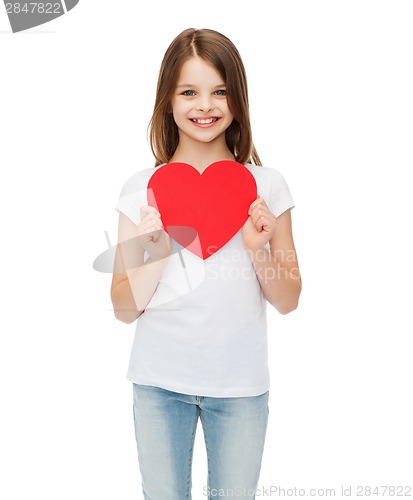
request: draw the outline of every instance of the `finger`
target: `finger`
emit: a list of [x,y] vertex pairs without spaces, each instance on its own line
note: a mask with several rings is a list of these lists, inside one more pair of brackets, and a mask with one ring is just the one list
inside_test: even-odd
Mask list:
[[155,232],[160,231],[164,228],[161,226],[163,225],[158,222],[150,221],[145,222],[147,223],[141,223],[139,233],[142,235],[149,234]]
[[160,214],[159,212],[155,207],[147,206],[141,206],[140,209],[141,220],[145,215],[152,214],[150,213],[157,214],[160,218]]
[[264,216],[265,217],[270,218],[272,214],[271,213],[268,209],[269,208],[265,207],[258,206],[253,209],[250,216],[255,224],[257,223],[260,218]]
[[263,216],[259,216],[257,220],[256,225],[257,230],[261,232],[264,228],[266,224],[264,216],[262,215]]
[[162,225],[162,222],[160,218],[157,213],[155,213],[151,212],[144,216],[144,217],[141,221],[142,224],[145,224],[152,221],[154,224],[158,224],[158,223]]
[[272,231],[275,226],[275,222],[276,222],[274,217],[270,212],[270,216],[264,214],[259,217],[258,218],[255,225],[257,229],[257,230],[261,231],[264,230],[268,232]]
[[268,208],[266,203],[265,200],[258,195],[257,199],[250,205],[249,210],[249,216],[251,212],[258,207],[263,208]]
[[142,210],[146,213],[155,213],[159,215],[160,215],[159,211],[154,207],[150,206],[141,206],[141,210]]
[[248,214],[250,215],[252,211],[256,207],[258,200],[258,196],[257,199],[252,202],[249,207]]
[[257,207],[264,208],[268,208],[266,203],[264,199],[262,198],[257,198],[257,200],[255,202],[255,206]]

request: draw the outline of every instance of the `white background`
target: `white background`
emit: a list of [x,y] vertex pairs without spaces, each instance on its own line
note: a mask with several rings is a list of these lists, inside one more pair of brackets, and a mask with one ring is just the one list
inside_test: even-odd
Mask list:
[[[105,230],[115,244],[117,217],[114,207],[124,181],[139,169],[154,165],[145,132],[151,115],[158,69],[167,44],[183,29],[208,27],[223,32],[235,43],[243,57],[248,76],[254,141],[264,165],[279,169],[287,179],[297,205],[293,212],[294,233],[304,284],[299,309],[283,317],[268,307],[271,376],[270,417],[260,487],[335,488],[338,497],[343,486],[374,485],[413,485],[412,381],[411,260],[411,188],[413,113],[413,7],[411,1],[321,1],[245,2],[238,0],[197,2],[81,0],[77,7],[59,19],[25,32],[13,34],[2,7],[0,15],[0,51],[1,275],[0,416],[1,498],[9,500],[142,499],[133,430],[131,387],[125,376],[135,326],[116,321],[110,308],[110,275],[93,271],[92,261],[107,248]],[[197,434],[193,476],[193,499],[201,500],[206,482],[206,460],[200,425]]]

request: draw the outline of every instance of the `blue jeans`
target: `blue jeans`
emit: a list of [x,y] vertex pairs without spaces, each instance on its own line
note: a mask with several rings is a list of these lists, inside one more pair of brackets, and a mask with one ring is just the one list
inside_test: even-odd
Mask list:
[[268,392],[253,397],[217,398],[181,394],[156,387],[133,384],[134,402],[134,423],[143,491],[145,500],[180,500],[191,499],[191,469],[195,434],[199,416],[203,429],[206,447],[208,468],[208,484],[203,487],[202,494],[209,500],[220,500],[228,498],[254,499],[259,477],[268,419]]

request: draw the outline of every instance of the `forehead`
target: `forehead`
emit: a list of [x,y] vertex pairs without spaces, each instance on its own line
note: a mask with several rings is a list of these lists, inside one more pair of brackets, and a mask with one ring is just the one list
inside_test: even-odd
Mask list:
[[177,84],[186,83],[203,83],[207,81],[216,84],[224,83],[222,78],[214,66],[200,57],[194,56],[184,62],[180,70]]

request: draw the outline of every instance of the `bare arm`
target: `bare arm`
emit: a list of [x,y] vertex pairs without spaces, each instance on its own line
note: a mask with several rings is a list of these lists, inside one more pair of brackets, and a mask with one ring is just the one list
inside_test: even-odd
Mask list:
[[[170,251],[170,243],[169,236],[163,231],[159,213],[152,207],[141,207],[141,223],[137,226],[125,215],[120,212],[119,219],[117,249],[115,259],[111,290],[111,298],[116,318],[126,323],[132,323],[142,314],[156,289],[160,279],[162,271],[167,262]],[[144,262],[144,255],[145,249],[149,254],[149,258]]]
[[[301,291],[301,279],[295,247],[292,234],[291,211],[287,210],[277,218],[270,212],[264,200],[259,198],[250,206],[250,216],[244,226],[243,232],[245,245],[250,256],[263,293],[268,302],[282,314],[286,314],[296,309]],[[270,245],[270,252],[264,247],[268,241]]]
[[264,247],[250,253],[253,265],[262,290],[268,302],[282,314],[286,314],[296,309],[301,291],[301,279],[291,228],[291,215],[289,209],[277,218],[277,227],[276,232],[270,241],[270,253]]

